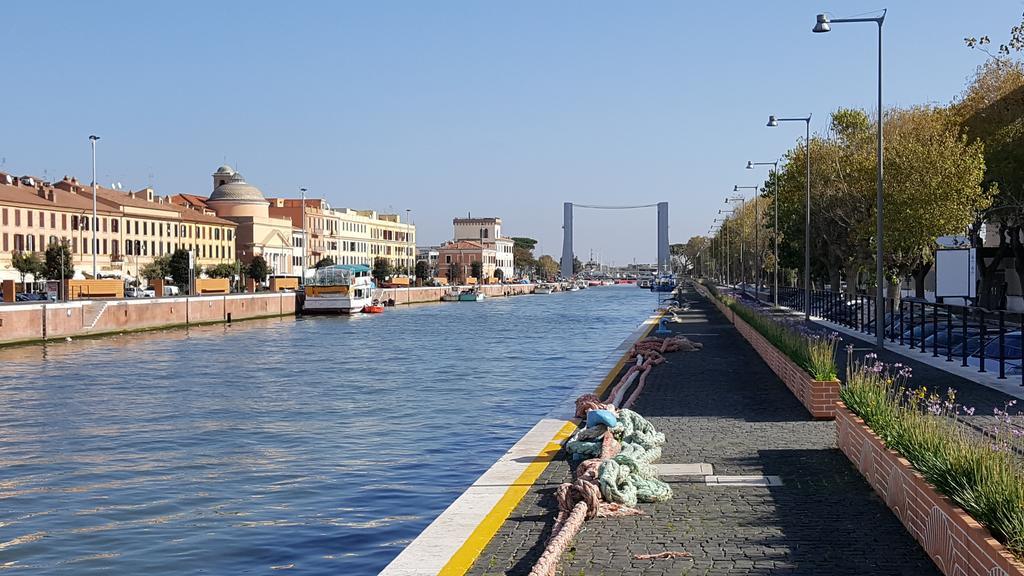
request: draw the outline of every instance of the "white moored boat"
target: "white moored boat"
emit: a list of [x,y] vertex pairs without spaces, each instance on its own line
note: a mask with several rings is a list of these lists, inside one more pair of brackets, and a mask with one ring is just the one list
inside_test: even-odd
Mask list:
[[313,279],[306,284],[303,312],[310,313],[334,313],[349,314],[362,312],[363,308],[373,304],[372,293],[375,286],[370,275],[370,267],[363,265],[334,265],[318,269]]
[[551,294],[554,290],[552,286],[548,284],[540,284],[534,288],[534,294]]

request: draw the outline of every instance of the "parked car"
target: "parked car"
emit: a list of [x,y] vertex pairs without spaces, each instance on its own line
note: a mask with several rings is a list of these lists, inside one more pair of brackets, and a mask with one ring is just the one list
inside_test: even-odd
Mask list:
[[15,301],[20,302],[43,301],[49,300],[47,294],[43,293],[18,293],[15,297]]
[[163,291],[163,296],[166,297],[172,296],[176,296],[180,295],[180,289],[175,286],[164,286]]
[[[952,355],[962,354],[960,347],[966,339],[973,339],[977,340],[980,333],[976,327],[968,327],[966,334],[966,338],[962,327],[954,326],[947,339],[947,333],[944,326],[940,326],[939,331],[926,337],[924,344],[926,351],[932,351],[934,346],[938,354],[943,356],[947,355],[947,346],[955,351]],[[978,349],[977,343],[972,351],[969,347],[969,354]]]
[[[1020,375],[1022,370],[1022,335],[1021,331],[1005,333],[1003,347],[1005,367],[1005,374],[1010,375]],[[984,348],[985,358],[985,371],[998,371],[1000,347],[998,335],[988,340]],[[967,358],[967,365],[980,369],[981,365],[981,347]]]
[[151,289],[138,287],[129,287],[125,289],[125,298],[151,298],[155,297],[155,291]]

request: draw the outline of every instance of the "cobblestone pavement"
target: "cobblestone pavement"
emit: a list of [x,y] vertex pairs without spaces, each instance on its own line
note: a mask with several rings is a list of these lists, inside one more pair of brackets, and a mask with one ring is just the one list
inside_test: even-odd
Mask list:
[[[637,517],[590,520],[560,564],[560,575],[719,575],[723,574],[918,575],[939,574],[931,561],[835,445],[834,422],[815,422],[723,316],[710,304],[691,291],[685,295],[695,303],[686,323],[673,325],[674,330],[706,345],[702,352],[669,354],[669,361],[653,371],[635,408],[668,437],[661,463],[712,463],[716,475],[780,475],[784,485],[775,487],[709,486],[699,477],[665,477],[676,493],[670,502],[642,505],[646,515]],[[560,457],[549,466],[471,568],[470,575],[527,574],[543,548],[557,509],[552,490],[571,477],[570,463]],[[694,558],[636,561],[632,555],[665,551],[688,551]]]

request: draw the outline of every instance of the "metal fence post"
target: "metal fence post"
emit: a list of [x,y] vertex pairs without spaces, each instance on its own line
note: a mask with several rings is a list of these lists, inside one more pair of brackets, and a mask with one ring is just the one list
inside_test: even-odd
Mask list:
[[984,309],[979,309],[980,321],[980,330],[979,341],[980,347],[979,351],[980,357],[980,372],[986,372],[986,357],[985,352],[986,328],[984,314]]
[[1005,379],[1005,326],[1004,321],[1005,314],[1003,310],[999,310],[998,316],[999,326],[999,379]]

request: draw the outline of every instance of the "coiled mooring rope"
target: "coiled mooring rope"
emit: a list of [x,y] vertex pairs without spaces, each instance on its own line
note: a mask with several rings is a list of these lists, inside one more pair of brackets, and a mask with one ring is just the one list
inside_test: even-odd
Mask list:
[[[576,399],[576,418],[585,418],[590,410],[605,410],[615,414],[615,425],[598,424],[578,430],[565,444],[566,452],[576,457],[590,457],[577,466],[574,482],[561,484],[556,490],[559,511],[545,550],[530,572],[531,576],[552,576],[562,555],[582,528],[584,522],[595,517],[625,516],[643,514],[635,505],[639,502],[660,502],[672,498],[671,487],[657,478],[657,471],[652,463],[660,457],[665,438],[650,422],[629,408],[640,394],[650,370],[665,361],[664,354],[668,352],[701,350],[702,345],[682,337],[646,338],[635,343],[627,358],[635,361],[608,394],[609,402],[604,404],[597,394],[585,394]],[[626,401],[621,398],[638,377],[637,387]],[[624,408],[616,411],[617,404]]]

